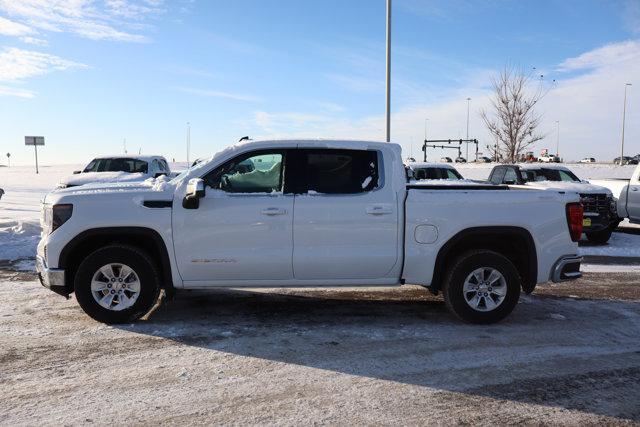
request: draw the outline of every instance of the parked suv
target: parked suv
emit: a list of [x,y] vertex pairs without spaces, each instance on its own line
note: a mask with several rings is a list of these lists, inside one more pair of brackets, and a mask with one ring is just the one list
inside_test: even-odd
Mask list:
[[65,188],[94,183],[139,182],[164,175],[170,176],[171,172],[167,162],[165,158],[161,156],[144,156],[118,155],[116,156],[110,156],[98,157],[94,159],[82,170],[74,171],[72,176],[66,178],[60,181],[57,186],[59,188]]
[[590,184],[581,180],[566,167],[553,165],[501,165],[493,168],[489,177],[490,181],[495,184],[504,184],[542,189],[563,190],[579,193],[584,209],[583,228],[588,240],[595,243],[604,244],[609,240],[613,231],[621,220],[618,216],[615,202],[612,192],[604,187]]

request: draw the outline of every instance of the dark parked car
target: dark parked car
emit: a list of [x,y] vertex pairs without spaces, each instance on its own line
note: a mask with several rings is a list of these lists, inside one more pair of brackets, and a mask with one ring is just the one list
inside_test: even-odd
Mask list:
[[621,157],[616,157],[613,161],[614,164],[621,165],[628,165],[626,164],[633,165],[638,164],[639,162],[638,156],[632,157],[628,156],[624,156],[622,159],[622,163],[621,161]]
[[456,163],[465,163],[468,161],[465,158],[461,157],[457,157],[455,160]]
[[450,163],[454,161],[449,157],[442,157],[440,160],[441,162]]

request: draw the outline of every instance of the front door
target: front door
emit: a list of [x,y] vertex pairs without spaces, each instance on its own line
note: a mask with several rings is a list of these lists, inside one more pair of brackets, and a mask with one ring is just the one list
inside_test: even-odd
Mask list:
[[293,267],[295,280],[329,279],[375,279],[385,277],[396,264],[398,256],[398,205],[391,183],[384,184],[384,175],[378,172],[383,169],[377,150],[298,149],[296,163],[296,183],[302,185],[296,191],[295,203]]
[[186,283],[205,285],[217,281],[227,281],[227,286],[232,286],[234,281],[269,280],[281,280],[292,279],[292,241],[293,195],[283,195],[286,151],[280,150],[247,152],[225,163],[203,177],[206,191],[197,209],[184,209],[179,201],[174,201],[173,231],[174,249],[180,275]]

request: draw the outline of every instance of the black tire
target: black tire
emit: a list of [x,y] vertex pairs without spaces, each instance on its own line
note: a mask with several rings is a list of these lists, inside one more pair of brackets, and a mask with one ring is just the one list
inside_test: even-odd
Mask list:
[[[518,302],[521,288],[521,280],[517,270],[513,263],[501,254],[487,250],[475,250],[464,253],[456,259],[448,270],[443,287],[444,299],[448,309],[459,318],[464,321],[477,324],[488,324],[498,322],[510,314]],[[496,270],[503,276],[506,288],[506,293],[497,307],[488,311],[480,311],[471,307],[465,299],[463,290],[465,281],[470,274],[480,268],[486,268]]]
[[609,240],[611,236],[613,231],[611,228],[609,228],[599,231],[587,232],[585,233],[587,238],[589,242],[602,245],[606,244]]
[[[84,259],[79,266],[74,281],[74,290],[79,304],[84,311],[95,320],[109,324],[126,323],[136,321],[149,312],[158,299],[160,291],[160,275],[156,265],[147,253],[138,248],[131,246],[114,244],[99,249],[93,252]],[[102,307],[94,298],[91,288],[91,283],[95,273],[102,267],[111,263],[115,264],[122,263],[133,269],[139,280],[139,293],[136,300],[130,307],[117,311],[112,310]]]

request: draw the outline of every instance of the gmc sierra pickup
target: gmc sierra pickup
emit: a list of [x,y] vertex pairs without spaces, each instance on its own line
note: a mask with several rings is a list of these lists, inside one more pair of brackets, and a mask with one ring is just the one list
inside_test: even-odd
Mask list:
[[564,166],[556,165],[530,165],[506,164],[493,167],[488,180],[494,184],[500,184],[514,186],[523,186],[522,188],[548,189],[554,191],[578,192],[584,210],[583,227],[585,235],[590,242],[601,244],[607,243],[621,219],[617,214],[615,202],[612,193],[609,189],[580,180],[573,172]]
[[608,188],[612,192],[617,204],[617,213],[619,218],[628,218],[630,223],[640,224],[640,164],[635,169],[630,179],[612,179],[592,180],[588,181],[593,184]]
[[421,284],[436,293],[442,290],[447,307],[461,319],[476,323],[491,323],[506,317],[516,306],[521,290],[530,294],[537,283],[580,278],[577,242],[582,231],[582,209],[577,195],[560,192],[512,190],[505,186],[483,185],[408,185],[399,145],[379,142],[286,140],[243,142],[226,149],[168,181],[164,177],[137,184],[96,185],[54,190],[43,200],[42,237],[37,250],[37,268],[42,284],[65,297],[74,292],[81,307],[90,317],[105,323],[131,322],[146,314],[158,300],[162,288],[170,297],[176,290],[221,287],[380,286]]

